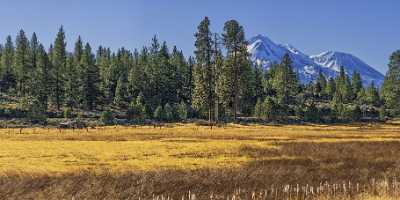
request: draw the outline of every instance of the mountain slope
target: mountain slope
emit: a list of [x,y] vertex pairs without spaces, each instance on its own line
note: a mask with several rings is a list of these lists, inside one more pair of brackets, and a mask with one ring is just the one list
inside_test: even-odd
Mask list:
[[324,67],[328,68],[337,72],[339,72],[341,66],[345,67],[347,73],[351,75],[355,70],[361,74],[364,84],[368,84],[372,82],[372,81],[379,86],[383,84],[384,75],[379,72],[358,58],[352,55],[347,53],[339,52],[328,51],[315,56],[310,57],[318,64]]
[[300,81],[303,83],[308,83],[315,80],[320,72],[324,73],[328,77],[335,77],[339,73],[340,66],[344,66],[347,74],[352,75],[354,70],[358,71],[361,75],[364,85],[368,85],[372,81],[379,86],[383,83],[384,76],[361,60],[353,55],[339,52],[332,52],[334,51],[327,52],[314,56],[307,55],[294,47],[290,45],[283,45],[275,43],[267,37],[261,35],[257,35],[249,40],[248,52],[251,54],[251,58],[254,63],[262,66],[267,70],[272,63],[280,63],[281,60],[286,53],[288,53],[293,62],[294,70],[298,73]]

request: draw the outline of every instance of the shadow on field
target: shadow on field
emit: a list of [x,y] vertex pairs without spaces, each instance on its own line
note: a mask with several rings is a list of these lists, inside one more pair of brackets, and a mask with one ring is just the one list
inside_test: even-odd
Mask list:
[[86,171],[57,175],[39,175],[11,173],[3,174],[0,180],[0,199],[72,199],[120,199],[147,199],[155,195],[164,194],[179,199],[190,190],[194,193],[199,194],[198,199],[206,199],[211,194],[221,195],[230,194],[237,188],[252,191],[268,188],[274,185],[291,184],[318,184],[322,182],[337,182],[350,180],[354,183],[367,183],[371,178],[382,179],[389,177],[396,177],[400,175],[400,142],[347,142],[321,143],[299,142],[297,143],[280,143],[277,149],[268,149],[245,146],[239,149],[241,155],[246,155],[252,157],[253,161],[239,168],[225,169],[203,169],[187,171],[175,170],[164,170],[149,172],[137,172],[117,173],[109,171],[97,172]]

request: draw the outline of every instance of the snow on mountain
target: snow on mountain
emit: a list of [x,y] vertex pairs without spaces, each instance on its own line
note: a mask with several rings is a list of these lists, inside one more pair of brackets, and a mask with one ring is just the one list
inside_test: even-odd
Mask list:
[[318,64],[324,67],[328,68],[337,72],[340,70],[340,66],[344,66],[347,74],[351,75],[355,70],[361,74],[364,84],[366,85],[372,82],[379,86],[383,84],[384,76],[379,72],[358,58],[352,55],[347,53],[328,51],[315,56],[310,57]]
[[303,83],[308,83],[315,80],[320,72],[324,73],[328,77],[335,77],[339,73],[340,66],[344,66],[347,74],[352,75],[354,70],[358,71],[361,75],[364,85],[368,85],[370,82],[374,81],[377,86],[382,85],[384,76],[361,60],[353,55],[339,52],[325,52],[315,56],[309,56],[292,46],[287,44],[283,45],[275,43],[267,37],[261,35],[257,35],[249,40],[248,52],[251,54],[251,58],[254,63],[262,66],[267,70],[272,63],[280,63],[283,57],[287,53],[293,61],[294,70],[298,73],[300,81]]

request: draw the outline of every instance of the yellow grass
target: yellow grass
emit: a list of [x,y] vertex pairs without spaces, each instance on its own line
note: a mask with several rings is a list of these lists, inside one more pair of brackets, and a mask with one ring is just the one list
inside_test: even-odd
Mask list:
[[[281,144],[306,142],[325,143],[351,141],[400,141],[400,127],[396,124],[363,124],[347,126],[301,125],[267,126],[253,125],[247,126],[233,125],[217,128],[202,127],[191,124],[171,124],[167,127],[160,128],[146,127],[106,127],[87,130],[64,130],[36,128],[28,129],[0,129],[0,172],[5,173],[12,171],[28,173],[61,173],[88,169],[92,170],[131,171],[155,171],[165,169],[233,168],[241,166],[257,159],[257,157],[243,152],[243,148],[248,147],[259,149],[279,150]],[[283,155],[277,156],[263,156],[263,159],[296,159]]]

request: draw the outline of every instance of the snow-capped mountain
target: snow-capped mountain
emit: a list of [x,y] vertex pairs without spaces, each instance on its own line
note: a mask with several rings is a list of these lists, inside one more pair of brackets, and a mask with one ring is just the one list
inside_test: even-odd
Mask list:
[[331,69],[337,72],[340,70],[340,66],[344,66],[347,73],[351,75],[355,70],[361,74],[364,84],[368,84],[373,82],[377,85],[381,86],[383,84],[384,76],[379,72],[358,58],[352,55],[347,53],[339,52],[328,51],[311,57],[315,62],[321,66]]
[[384,76],[373,68],[353,55],[339,52],[327,52],[314,56],[310,56],[304,53],[292,46],[287,44],[283,45],[274,43],[273,41],[266,37],[261,35],[257,35],[249,40],[248,52],[251,54],[251,58],[254,63],[261,65],[267,70],[272,63],[280,63],[284,55],[287,53],[290,57],[292,59],[294,68],[297,72],[302,83],[308,83],[314,80],[318,77],[319,72],[323,73],[328,77],[335,77],[338,73],[340,69],[340,66],[344,66],[346,73],[352,75],[355,70],[359,72],[363,80],[364,85],[367,85],[373,81],[376,85],[380,86],[383,82]]

